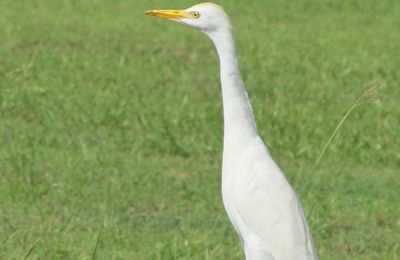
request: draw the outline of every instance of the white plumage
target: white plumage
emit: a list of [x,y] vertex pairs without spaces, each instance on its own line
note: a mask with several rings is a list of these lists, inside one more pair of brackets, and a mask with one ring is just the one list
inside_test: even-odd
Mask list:
[[246,259],[253,260],[266,260],[272,259],[279,260],[318,259],[306,219],[301,205],[294,191],[280,169],[274,161],[257,132],[250,103],[239,72],[229,18],[220,6],[209,3],[205,3],[196,5],[185,10],[157,10],[147,11],[146,14],[158,16],[176,21],[198,29],[206,34],[213,42],[217,50],[220,61],[220,72],[223,101],[224,127],[224,140],[222,174],[222,193],[224,205],[229,217],[243,244]]

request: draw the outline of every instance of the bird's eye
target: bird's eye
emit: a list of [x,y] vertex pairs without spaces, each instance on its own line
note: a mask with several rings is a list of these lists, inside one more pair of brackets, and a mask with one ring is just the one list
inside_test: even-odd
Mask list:
[[193,11],[192,13],[193,17],[197,19],[198,18],[200,17],[200,13],[196,11]]

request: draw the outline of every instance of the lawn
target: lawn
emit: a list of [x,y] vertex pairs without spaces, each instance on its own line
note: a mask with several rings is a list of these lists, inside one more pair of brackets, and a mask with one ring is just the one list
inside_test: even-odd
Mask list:
[[[224,210],[220,193],[220,178],[223,129],[218,60],[211,42],[201,33],[172,22],[143,15],[144,10],[166,8],[187,8],[197,1],[98,0],[84,1],[62,0],[21,1],[1,0],[0,5],[0,259],[230,259],[244,259],[241,246]],[[395,0],[310,0],[216,1],[224,6],[233,23],[240,65],[253,107],[260,134],[301,198],[321,259],[400,259],[400,137],[400,3]],[[375,96],[355,109],[341,127],[317,166],[314,162],[340,120],[365,89],[375,85],[384,87]]]

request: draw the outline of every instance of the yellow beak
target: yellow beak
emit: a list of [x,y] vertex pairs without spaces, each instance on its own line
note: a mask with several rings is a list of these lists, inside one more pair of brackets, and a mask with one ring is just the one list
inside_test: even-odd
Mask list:
[[190,14],[189,14],[183,10],[150,10],[145,12],[145,14],[149,15],[156,16],[163,18],[171,19],[175,19],[190,18]]

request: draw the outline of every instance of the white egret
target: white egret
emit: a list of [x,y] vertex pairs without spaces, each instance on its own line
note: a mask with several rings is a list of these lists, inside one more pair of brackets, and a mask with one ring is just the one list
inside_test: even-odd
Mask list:
[[220,60],[220,76],[223,100],[224,134],[222,173],[222,193],[224,205],[228,215],[243,244],[246,258],[250,260],[272,259],[281,260],[318,259],[306,219],[301,205],[293,189],[280,169],[274,161],[265,145],[257,132],[250,103],[238,67],[230,21],[222,7],[211,3],[202,3],[184,10],[155,10],[147,11],[146,14],[169,19],[195,28],[203,32],[211,39],[215,46]]

